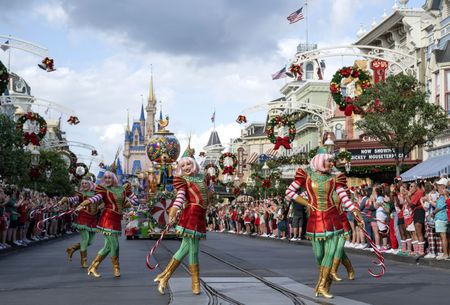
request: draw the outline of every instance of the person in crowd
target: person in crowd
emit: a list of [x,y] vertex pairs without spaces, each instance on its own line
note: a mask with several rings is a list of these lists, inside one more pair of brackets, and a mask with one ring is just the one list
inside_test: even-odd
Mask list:
[[446,178],[442,178],[436,182],[439,195],[438,200],[430,202],[436,209],[432,212],[435,222],[435,227],[436,233],[440,234],[443,250],[443,255],[436,258],[439,260],[450,259],[449,244],[447,232],[448,221],[447,210],[447,206],[446,202],[449,198],[449,195],[447,189],[448,180]]
[[413,247],[415,255],[421,256],[425,255],[424,251],[425,247],[424,234],[425,211],[421,205],[420,200],[424,195],[424,182],[419,180],[419,183],[411,183],[409,190],[408,196],[406,198],[408,204],[412,210],[413,220],[415,232],[413,235]]
[[436,189],[436,185],[430,184],[431,189],[421,200],[422,205],[426,213],[425,229],[425,233],[427,237],[428,247],[427,254],[423,257],[429,259],[433,259],[437,257],[439,253],[443,253],[441,239],[439,235],[435,230],[435,220],[433,214],[435,207],[432,203],[437,201],[439,194]]
[[295,204],[292,200],[290,205],[292,212],[292,225],[293,235],[291,239],[291,241],[296,241],[301,240],[303,224],[304,220],[305,222],[306,216],[305,208],[303,205]]

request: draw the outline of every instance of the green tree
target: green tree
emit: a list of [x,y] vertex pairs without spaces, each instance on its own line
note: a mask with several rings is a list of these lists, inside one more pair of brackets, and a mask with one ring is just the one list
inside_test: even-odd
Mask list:
[[33,179],[28,174],[23,177],[20,185],[31,188],[35,188],[39,191],[44,192],[51,196],[59,196],[72,194],[74,190],[70,180],[69,173],[65,162],[57,152],[49,150],[40,150],[40,160],[38,168],[39,170],[39,175]]
[[377,138],[379,142],[387,147],[392,149],[396,163],[396,174],[400,175],[400,170],[405,158],[415,147],[424,145],[428,139],[433,139],[440,133],[447,129],[449,124],[447,113],[439,106],[427,102],[426,96],[415,77],[402,74],[388,77],[384,83],[380,82],[365,91],[355,105],[365,110],[362,113],[362,119],[354,124],[367,135]]
[[15,122],[5,114],[0,114],[0,175],[6,178],[8,182],[16,184],[27,171],[29,164],[29,158],[23,148],[22,132],[16,128]]

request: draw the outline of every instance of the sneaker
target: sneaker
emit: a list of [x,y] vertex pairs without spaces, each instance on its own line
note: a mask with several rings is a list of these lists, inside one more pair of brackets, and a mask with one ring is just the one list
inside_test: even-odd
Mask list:
[[349,240],[348,242],[347,240],[344,245],[344,247],[348,248],[350,244]]
[[381,251],[379,252],[386,252],[390,250],[386,247],[382,246],[379,250]]
[[299,240],[295,237],[293,237],[289,240],[292,241],[296,241]]
[[287,238],[286,237],[282,237],[279,239],[283,240]]
[[438,255],[436,258],[436,260],[444,260],[448,258],[449,257],[447,257],[443,255]]
[[368,245],[366,244],[357,244],[355,248],[356,249],[363,249]]
[[432,259],[436,258],[436,255],[432,253],[429,253],[425,255],[424,258],[428,259]]

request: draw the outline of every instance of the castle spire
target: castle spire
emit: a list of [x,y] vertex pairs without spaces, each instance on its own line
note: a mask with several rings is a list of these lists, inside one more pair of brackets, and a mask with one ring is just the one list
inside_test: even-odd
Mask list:
[[129,117],[129,111],[127,108],[127,122],[126,131],[127,133],[130,132],[130,128]]
[[156,97],[154,92],[153,79],[153,70],[151,65],[151,77],[149,91],[149,95],[148,102],[154,102],[156,105]]
[[144,111],[144,107],[142,103],[141,106],[140,122],[141,121],[145,121]]

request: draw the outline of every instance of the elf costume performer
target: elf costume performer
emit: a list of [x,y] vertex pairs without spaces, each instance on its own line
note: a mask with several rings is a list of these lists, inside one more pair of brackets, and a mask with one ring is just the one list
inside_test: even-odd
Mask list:
[[179,159],[174,179],[174,186],[177,192],[177,195],[172,207],[169,212],[170,223],[174,223],[176,218],[177,212],[181,209],[181,213],[176,228],[178,235],[182,236],[182,242],[180,247],[174,255],[162,273],[160,273],[153,281],[159,282],[158,287],[159,292],[163,294],[169,280],[173,273],[180,264],[186,255],[189,255],[189,268],[192,278],[192,290],[193,294],[200,294],[199,262],[198,258],[199,246],[199,240],[206,237],[206,211],[208,204],[208,190],[204,175],[199,174],[199,166],[193,157],[185,156],[188,155],[193,156],[185,152],[180,160]]
[[[91,244],[95,236],[95,232],[97,231],[97,218],[98,206],[97,202],[93,202],[84,207],[84,209],[78,211],[78,215],[71,226],[77,228],[81,236],[81,242],[73,245],[66,249],[69,261],[72,261],[72,257],[75,251],[80,250],[81,264],[82,268],[87,268],[87,249]],[[62,198],[61,203],[70,203],[71,205],[75,205],[88,199],[94,196],[95,184],[87,178],[83,178],[79,190],[75,196],[67,198],[67,197]]]
[[106,171],[102,180],[102,185],[97,185],[94,196],[82,202],[77,209],[80,209],[94,203],[98,203],[101,199],[105,205],[97,225],[98,231],[102,232],[105,238],[105,244],[88,268],[88,274],[97,278],[101,276],[98,272],[97,269],[106,256],[110,253],[112,262],[114,275],[116,277],[120,277],[119,254],[119,242],[118,238],[121,233],[121,223],[123,212],[125,208],[131,207],[131,203],[135,204],[139,203],[137,198],[132,192],[131,187],[128,183],[123,186],[119,186],[117,176],[110,171]]
[[[327,298],[333,298],[329,291],[332,280],[330,275],[334,257],[339,240],[344,231],[342,222],[339,212],[333,199],[333,193],[336,191],[343,204],[349,211],[353,213],[359,225],[363,223],[358,209],[349,199],[345,190],[347,188],[346,181],[346,177],[342,173],[336,174],[331,173],[333,165],[332,160],[333,156],[327,153],[325,148],[321,147],[311,161],[310,166],[304,169],[300,167],[297,171],[294,180],[290,185],[286,191],[286,197],[295,201],[296,203],[304,205],[309,209],[309,217],[306,232],[306,237],[312,241],[313,249],[316,261],[320,269],[319,278],[315,290],[317,296],[321,295]],[[308,197],[308,201],[296,193],[301,186],[305,186]]]

